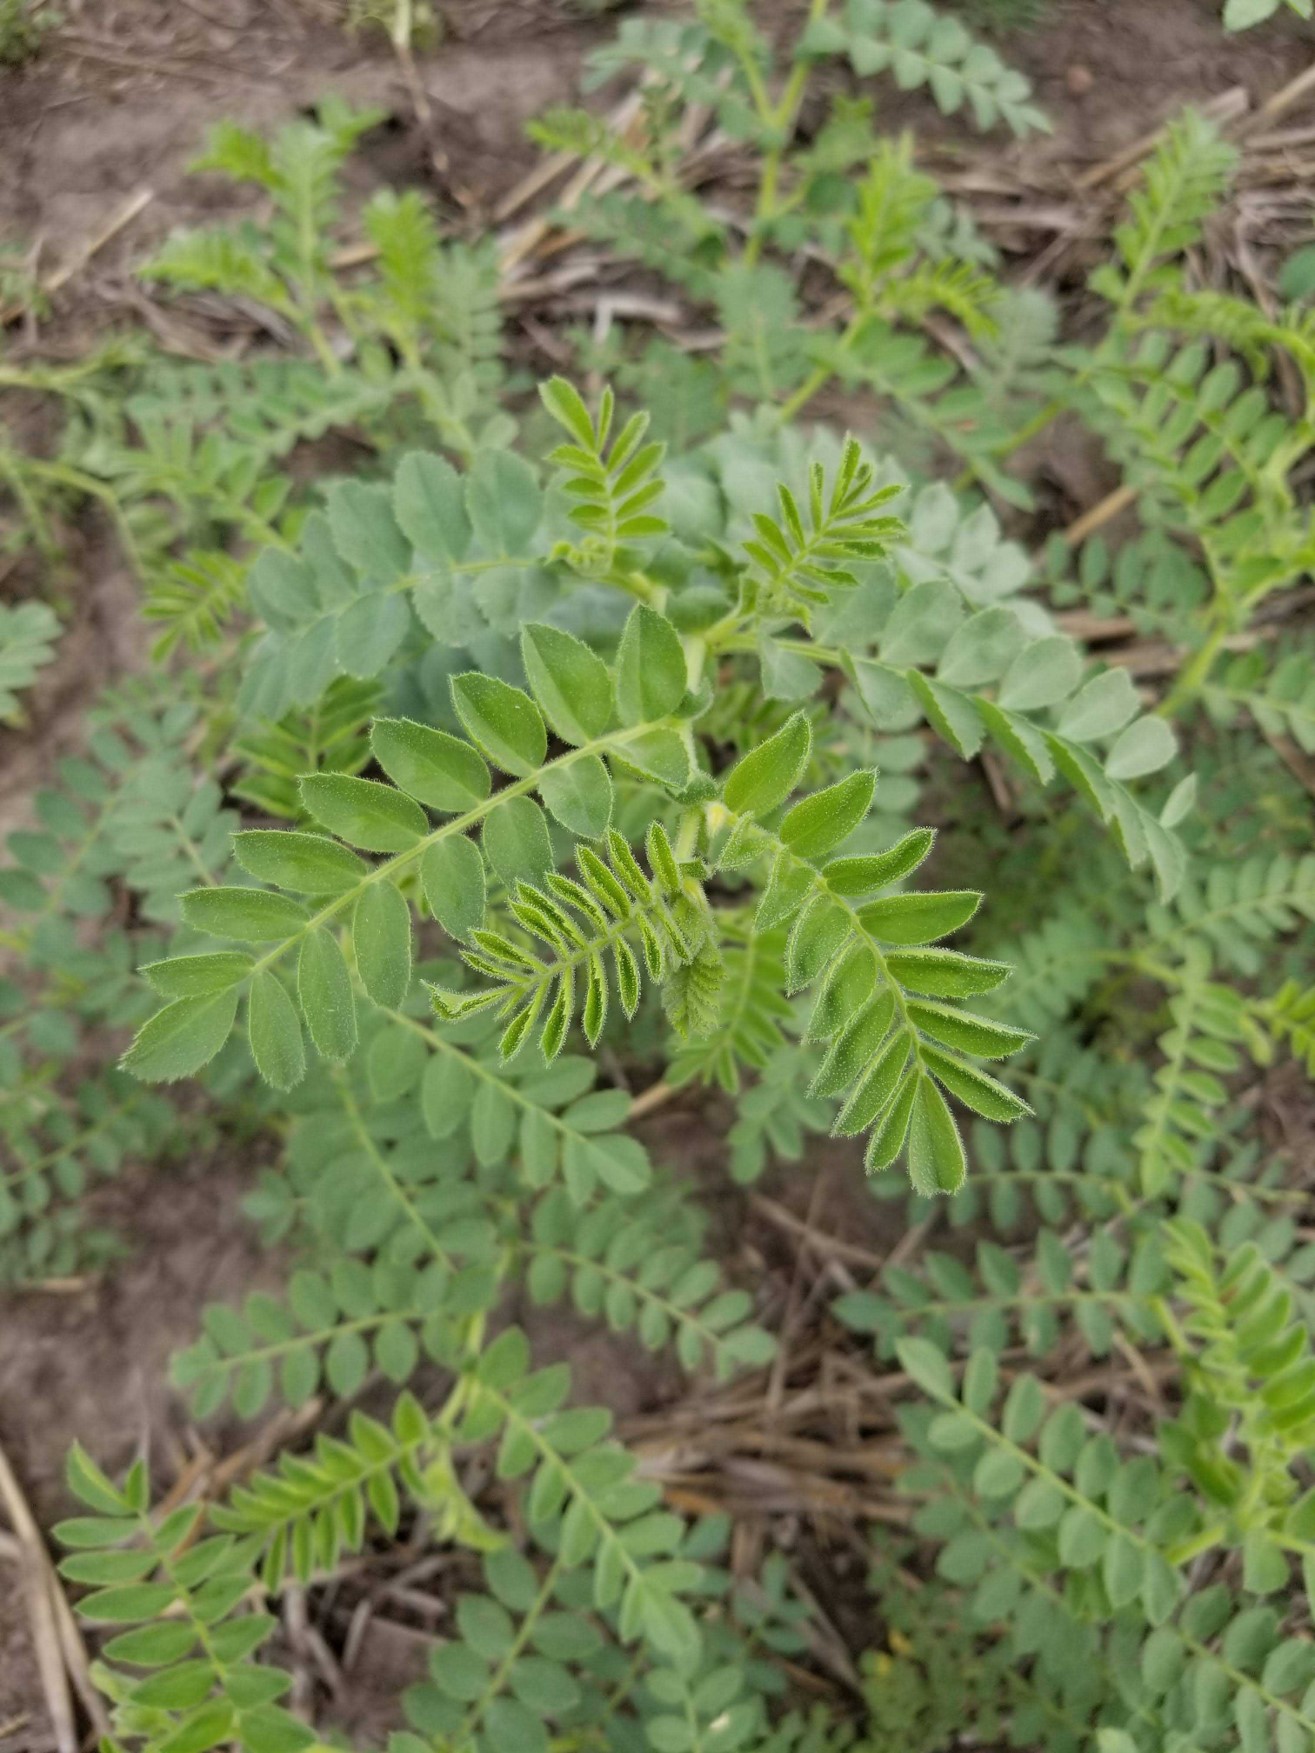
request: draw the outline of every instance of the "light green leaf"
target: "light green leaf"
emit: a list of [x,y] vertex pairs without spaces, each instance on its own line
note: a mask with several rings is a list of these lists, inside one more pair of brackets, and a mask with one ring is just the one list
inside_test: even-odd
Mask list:
[[246,942],[274,941],[295,935],[306,924],[307,914],[302,907],[284,896],[253,888],[219,886],[188,891],[179,898],[183,916],[190,925],[213,936],[227,937]]
[[573,384],[562,375],[554,375],[550,380],[539,385],[539,395],[545,407],[552,417],[565,428],[582,448],[592,451],[595,443],[593,424],[586,405]]
[[998,704],[1008,710],[1026,712],[1053,705],[1068,697],[1079,684],[1084,661],[1075,642],[1066,636],[1054,635],[1031,643],[1018,653],[1005,673],[998,693]]
[[811,730],[807,716],[801,711],[795,713],[778,732],[742,758],[731,771],[725,782],[722,795],[727,808],[737,814],[764,816],[779,806],[792,792],[805,770],[811,751]]
[[334,543],[341,558],[375,581],[385,583],[407,574],[410,562],[410,549],[394,518],[390,494],[386,487],[349,480],[333,483],[326,495],[326,508]]
[[1198,787],[1198,776],[1194,773],[1188,775],[1174,787],[1160,814],[1160,823],[1167,831],[1177,827],[1191,812],[1195,805]]
[[145,965],[139,970],[157,993],[166,998],[198,997],[222,992],[244,980],[254,966],[253,958],[237,950],[176,957]]
[[988,1058],[1002,1058],[1016,1052],[1034,1038],[1029,1032],[958,1010],[954,1007],[912,998],[907,1005],[908,1015],[918,1028],[937,1042],[954,1050]]
[[363,1384],[369,1368],[369,1352],[364,1340],[358,1332],[351,1330],[339,1330],[325,1352],[324,1366],[326,1378],[335,1395],[344,1399],[352,1397]]
[[823,857],[846,839],[864,818],[870,809],[876,786],[876,773],[858,772],[794,805],[782,820],[779,831],[781,839],[797,857],[811,861]]
[[452,937],[463,938],[483,923],[486,903],[486,886],[484,866],[477,847],[468,839],[454,835],[435,842],[426,849],[421,861],[421,882],[428,905],[441,926]]
[[407,902],[391,882],[377,881],[364,888],[354,908],[352,935],[358,973],[368,995],[383,1008],[397,1009],[405,999],[411,980],[412,948],[411,913]]
[[493,811],[485,826],[482,839],[485,855],[508,888],[514,891],[517,881],[538,884],[554,862],[546,819],[542,810],[530,797],[513,797]]
[[400,1024],[391,1024],[373,1037],[367,1058],[367,1070],[372,1093],[379,1102],[393,1102],[410,1093],[420,1081],[429,1060],[429,1053],[423,1036]]
[[623,632],[617,656],[616,700],[623,723],[632,725],[658,720],[676,711],[686,692],[686,659],[678,636],[672,624],[644,603],[633,609]]
[[973,699],[954,688],[911,669],[907,674],[908,681],[921,703],[932,729],[964,759],[971,759],[980,747],[984,733],[983,719]]
[[859,919],[865,930],[882,941],[903,946],[916,946],[930,943],[960,928],[972,918],[980,904],[981,894],[975,891],[948,891],[942,892],[905,894],[887,897],[869,903],[860,910]]
[[688,748],[680,733],[673,728],[659,728],[627,741],[623,747],[613,751],[612,758],[614,763],[619,760],[626,766],[668,788],[678,790],[690,782],[690,758]]
[[252,983],[248,1009],[248,1036],[253,1059],[262,1078],[277,1090],[289,1090],[305,1076],[306,1060],[300,1022],[296,1008],[280,980],[271,971],[261,971]]
[[1009,964],[943,949],[910,949],[892,952],[885,958],[891,977],[907,990],[928,996],[943,998],[964,998],[993,991],[1008,978],[1012,971]]
[[1091,679],[1069,702],[1059,720],[1057,728],[1059,736],[1080,743],[1111,736],[1125,726],[1141,710],[1136,690],[1127,669],[1113,668]]
[[393,513],[404,535],[422,557],[448,563],[464,556],[470,541],[470,524],[466,513],[463,481],[454,468],[442,458],[423,453],[410,453],[401,460],[394,478]]
[[477,455],[467,480],[466,503],[474,534],[489,555],[521,558],[535,532],[541,515],[542,494],[531,466],[521,457],[509,451],[483,450]]
[[1059,1525],[1058,1542],[1059,1557],[1066,1567],[1079,1569],[1087,1568],[1101,1559],[1109,1536],[1106,1526],[1094,1510],[1082,1504],[1072,1504],[1065,1512]]
[[353,888],[368,872],[368,866],[345,846],[321,836],[286,830],[248,830],[232,835],[232,848],[239,865],[258,880],[302,895],[337,895]]
[[447,733],[407,719],[384,719],[375,721],[371,731],[371,747],[382,768],[402,791],[435,810],[450,813],[465,813],[484,801],[491,792],[491,776],[480,754],[467,743]]
[[339,665],[346,674],[361,679],[372,679],[382,672],[411,629],[412,623],[411,610],[405,597],[372,592],[363,595],[341,612],[334,627],[334,649]]
[[566,765],[546,769],[538,789],[545,804],[554,817],[574,835],[597,840],[606,830],[611,820],[613,801],[612,784],[606,768],[599,757],[591,754]]
[[456,711],[471,738],[494,764],[511,775],[523,777],[536,772],[544,763],[547,745],[546,728],[537,706],[526,693],[492,676],[469,672],[451,679],[451,692]]
[[978,696],[974,703],[976,712],[992,738],[1005,752],[1043,785],[1048,784],[1055,772],[1055,764],[1046,736],[1021,714],[1007,710]]
[[1279,0],[1226,0],[1223,16],[1224,28],[1229,31],[1240,31],[1251,27],[1271,17],[1278,10]]
[[1007,1124],[1032,1114],[1029,1104],[988,1073],[924,1044],[922,1054],[927,1067],[947,1090],[972,1111],[998,1124]]
[[792,992],[802,989],[818,976],[850,938],[852,927],[849,913],[841,904],[819,895],[800,914],[791,931],[787,946],[787,989]]
[[853,900],[900,880],[920,867],[929,855],[935,840],[935,830],[921,828],[911,830],[883,853],[839,858],[824,866],[827,887],[834,893]]
[[908,1157],[910,1177],[914,1190],[924,1196],[957,1192],[966,1177],[966,1162],[962,1140],[946,1102],[930,1077],[924,1073],[919,1076],[908,1134]]
[[880,656],[884,663],[900,668],[929,663],[938,658],[964,616],[962,599],[958,590],[946,580],[930,580],[915,585],[898,601],[885,627],[881,641]]
[[1169,763],[1177,754],[1177,742],[1172,728],[1163,718],[1147,715],[1130,724],[1114,742],[1105,764],[1105,772],[1110,779],[1125,781],[1154,773]]
[[355,1007],[349,970],[338,940],[329,929],[320,926],[308,934],[302,944],[298,966],[298,996],[312,1039],[320,1053],[332,1062],[344,1062],[355,1050],[357,1038]]
[[212,995],[180,998],[167,1005],[143,1025],[121,1062],[123,1068],[145,1082],[170,1082],[191,1076],[212,1059],[227,1041],[236,1012],[237,991],[231,990]]
[[576,747],[593,741],[607,730],[613,719],[612,680],[602,660],[581,640],[552,626],[532,622],[523,629],[521,643],[522,655],[531,689],[551,727],[562,740]]
[[974,688],[999,678],[1019,653],[1025,639],[1023,627],[1013,610],[1002,606],[991,606],[978,611],[955,630],[942,653],[937,673],[942,682],[958,688]]
[[299,783],[303,804],[319,823],[350,844],[369,851],[398,852],[410,850],[429,830],[429,822],[416,802],[394,788],[378,782],[340,774],[318,774],[305,776]]
[[949,1365],[942,1351],[929,1339],[913,1336],[906,1336],[896,1341],[896,1353],[901,1367],[923,1391],[937,1399],[954,1399],[954,1379]]

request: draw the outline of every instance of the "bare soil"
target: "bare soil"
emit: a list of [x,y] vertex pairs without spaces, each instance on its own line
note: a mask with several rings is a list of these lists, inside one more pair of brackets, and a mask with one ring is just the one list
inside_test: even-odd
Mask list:
[[[43,271],[81,257],[141,189],[151,192],[141,211],[72,276],[41,333],[14,344],[69,358],[120,324],[145,319],[169,346],[169,319],[139,297],[129,267],[174,227],[241,210],[244,196],[222,182],[185,175],[209,124],[227,116],[264,129],[334,91],[387,112],[352,171],[363,182],[420,182],[454,223],[477,230],[535,159],[522,130],[528,116],[574,95],[582,57],[617,22],[572,0],[445,0],[442,40],[415,60],[422,101],[381,31],[349,35],[335,0],[62,0],[63,24],[30,69],[0,72],[0,239],[37,245]],[[280,1261],[263,1252],[237,1206],[253,1165],[231,1152],[179,1172],[140,1166],[101,1196],[130,1243],[123,1266],[78,1288],[0,1296],[0,1442],[44,1525],[67,1510],[62,1458],[75,1435],[112,1469],[139,1451],[150,1453],[161,1484],[176,1476],[202,1441],[167,1382],[167,1357],[194,1332],[202,1305],[278,1281]],[[1055,167],[1096,163],[1125,148],[1185,102],[1201,103],[1243,86],[1254,107],[1311,63],[1315,32],[1295,19],[1237,41],[1221,34],[1217,0],[1054,0],[1042,27],[1011,40],[1004,52],[1031,75],[1056,127],[1052,138],[1024,146],[979,139],[937,117],[922,100],[876,94],[884,117],[919,128],[962,164],[1025,166],[1044,185]],[[71,634],[35,696],[33,729],[24,737],[0,732],[0,809],[6,826],[59,747],[77,739],[79,711],[99,684],[139,662],[131,583],[108,535],[91,517],[79,533]],[[766,1218],[720,1174],[725,1115],[716,1102],[686,1097],[651,1123],[651,1145],[666,1160],[698,1176],[712,1198],[715,1232],[741,1281],[758,1285],[774,1317],[790,1319],[796,1245],[789,1228]],[[530,1326],[542,1357],[570,1356],[580,1393],[639,1423],[679,1401],[676,1369],[567,1315],[533,1315]],[[761,1191],[795,1217],[883,1256],[902,1231],[901,1213],[869,1198],[850,1153],[818,1145],[797,1168],[777,1171]],[[328,1714],[346,1732],[377,1740],[396,1719],[396,1697],[423,1661],[423,1636],[366,1614],[348,1640],[343,1689]],[[0,1753],[44,1753],[52,1743],[14,1565],[0,1547]],[[250,1434],[222,1425],[203,1438],[219,1454]],[[342,1636],[351,1626],[351,1599],[325,1607]],[[762,16],[785,26],[800,8],[764,3]]]

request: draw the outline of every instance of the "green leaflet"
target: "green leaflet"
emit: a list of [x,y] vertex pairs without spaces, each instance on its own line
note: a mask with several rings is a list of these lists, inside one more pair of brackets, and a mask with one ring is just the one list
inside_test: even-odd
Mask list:
[[[833,891],[850,899],[859,899],[912,874],[929,856],[935,841],[935,832],[929,829],[913,829],[884,853],[837,859],[827,864],[828,882]],[[782,839],[789,824],[788,816],[782,826]],[[790,850],[800,855],[798,846],[791,846]]]
[[908,1154],[910,1178],[915,1191],[928,1195],[955,1193],[963,1183],[966,1173],[966,1163],[962,1141],[948,1106],[932,1078],[924,1073],[918,1078],[909,1127]]
[[483,922],[485,911],[485,878],[484,863],[476,846],[464,837],[438,841],[426,849],[421,862],[421,883],[426,900],[435,918],[453,938],[463,938]]
[[1022,652],[1026,637],[1022,624],[1012,609],[995,606],[983,609],[971,616],[956,629],[941,653],[937,669],[937,679],[958,688],[972,688],[996,681]]
[[245,980],[254,966],[252,958],[239,952],[215,952],[208,954],[183,956],[145,965],[139,970],[161,996],[168,998],[196,997],[220,993]]
[[506,772],[520,777],[532,773],[544,763],[547,745],[545,727],[537,706],[525,693],[493,677],[470,673],[454,678],[451,685],[454,705],[465,729],[489,760]]
[[303,802],[318,823],[350,844],[374,852],[400,852],[410,850],[426,833],[430,824],[418,804],[400,792],[379,782],[341,775],[320,774],[303,778],[300,788]]
[[362,890],[353,913],[352,936],[358,974],[367,993],[378,1005],[394,1009],[401,1005],[410,986],[412,954],[411,912],[407,902],[391,882],[377,881]]
[[345,846],[321,836],[284,831],[248,830],[232,836],[233,854],[244,869],[258,880],[305,895],[334,895],[355,887],[369,868]]
[[574,835],[595,840],[601,837],[610,824],[613,807],[613,787],[606,768],[597,756],[590,756],[545,776],[540,788],[545,805],[560,824]]
[[756,817],[768,814],[787,798],[799,782],[811,752],[811,734],[807,719],[802,713],[795,713],[780,731],[738,762],[724,783],[723,796],[727,808],[734,812]]
[[671,623],[642,603],[633,610],[625,626],[617,656],[616,699],[622,722],[633,725],[659,719],[676,711],[686,690],[686,661],[680,641]]
[[1053,705],[1068,698],[1077,688],[1082,672],[1082,657],[1075,643],[1064,636],[1056,635],[1038,640],[1024,647],[1011,662],[1001,681],[996,701],[1000,707],[1011,711],[1026,712]]
[[248,999],[248,1038],[253,1058],[262,1078],[276,1089],[289,1090],[305,1076],[306,1061],[300,1020],[296,1008],[280,980],[271,972],[262,972],[253,979]]
[[1157,771],[1169,763],[1177,753],[1177,740],[1171,728],[1162,718],[1148,717],[1141,718],[1123,730],[1114,743],[1106,760],[1105,771],[1109,778],[1119,780],[1138,778]]
[[871,1133],[865,1162],[871,1171],[889,1166],[908,1143],[910,1175],[918,1192],[957,1192],[967,1171],[962,1144],[938,1083],[975,1113],[1005,1123],[1030,1113],[1027,1103],[956,1054],[1004,1058],[1031,1039],[1027,1033],[913,994],[920,992],[950,998],[991,991],[1008,973],[1007,965],[925,947],[969,922],[982,900],[976,891],[872,895],[911,873],[928,855],[934,838],[928,830],[913,830],[887,852],[835,858],[816,867],[805,860],[825,854],[859,828],[874,794],[873,775],[860,773],[795,804],[773,829],[760,819],[779,808],[807,763],[811,744],[807,721],[799,714],[734,768],[709,816],[720,865],[741,869],[768,860],[771,866],[754,925],[760,933],[791,920],[784,966],[787,990],[816,992],[805,1038],[825,1044],[827,1050],[809,1093],[841,1100],[835,1129],[844,1135]]
[[976,890],[926,894],[902,894],[867,903],[858,915],[864,928],[883,941],[900,946],[913,946],[931,943],[964,925],[976,912],[983,898]]
[[1112,735],[1121,730],[1138,711],[1139,703],[1135,688],[1126,669],[1116,668],[1104,672],[1085,684],[1066,706],[1057,723],[1058,734],[1075,742],[1085,742]]
[[185,920],[200,931],[252,943],[269,942],[295,933],[306,923],[307,915],[302,907],[282,896],[260,890],[231,887],[215,887],[190,891],[180,898]]
[[147,1082],[173,1082],[193,1075],[214,1057],[227,1040],[236,1012],[237,992],[229,991],[175,999],[144,1024],[122,1059],[122,1066]]
[[518,882],[538,882],[553,863],[553,852],[543,811],[531,798],[517,797],[509,800],[489,818],[483,837],[484,851],[496,874],[509,889],[514,889]]
[[341,948],[332,930],[318,926],[303,937],[297,968],[297,990],[302,1011],[312,1038],[319,1052],[330,1061],[341,1062],[350,1057],[356,1046],[356,1016],[350,973]]
[[[876,785],[876,775],[871,773],[856,773],[795,805],[782,820],[780,838],[796,857],[812,860],[825,856],[842,843],[866,816],[871,807]],[[880,880],[889,881],[904,873],[900,871]]]
[[436,810],[457,814],[473,808],[489,796],[492,781],[484,762],[470,745],[444,732],[409,720],[376,720],[371,729],[371,748],[386,773],[403,792]]
[[614,710],[611,676],[601,659],[581,641],[558,628],[532,623],[522,633],[521,650],[531,687],[555,733],[571,745],[580,746],[599,738],[612,722]]

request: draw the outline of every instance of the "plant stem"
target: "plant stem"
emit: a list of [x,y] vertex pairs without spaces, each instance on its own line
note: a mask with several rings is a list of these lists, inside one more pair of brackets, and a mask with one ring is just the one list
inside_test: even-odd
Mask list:
[[1180,672],[1161,708],[1165,717],[1171,717],[1192,701],[1205,685],[1216,660],[1230,632],[1228,621],[1222,614],[1216,612],[1214,623],[1207,637]]
[[809,64],[800,54],[801,43],[808,30],[825,16],[830,0],[811,0],[808,16],[795,46],[795,58],[791,73],[776,105],[768,101],[757,69],[746,55],[740,58],[759,118],[775,137],[775,142],[765,153],[753,219],[743,257],[745,264],[751,266],[759,260],[766,230],[779,211],[778,190],[785,154],[792,140],[810,69]]

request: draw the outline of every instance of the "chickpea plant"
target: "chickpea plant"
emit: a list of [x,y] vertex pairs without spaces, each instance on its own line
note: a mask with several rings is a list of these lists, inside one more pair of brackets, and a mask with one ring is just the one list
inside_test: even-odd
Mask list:
[[[1168,124],[1090,286],[1093,340],[1062,345],[1045,299],[1002,287],[990,249],[865,106],[832,100],[807,138],[799,121],[816,67],[834,61],[1023,135],[1044,121],[1000,56],[921,0],[813,0],[798,36],[775,50],[741,0],[701,0],[687,19],[626,20],[596,71],[645,70],[637,126],[615,138],[582,110],[544,118],[542,142],[607,162],[571,226],[658,271],[723,344],[693,359],[660,342],[581,341],[579,376],[615,385],[587,398],[564,376],[519,399],[504,374],[496,256],[440,238],[419,193],[377,195],[361,213],[372,261],[343,266],[339,171],[372,118],[330,101],[271,140],[221,126],[203,163],[262,191],[263,221],[173,237],[145,271],[172,289],[238,293],[281,319],[291,350],[204,368],[150,361],[126,401],[92,361],[45,373],[69,418],[58,457],[0,456],[18,536],[51,553],[70,494],[105,504],[142,576],[158,669],[101,702],[0,869],[7,974],[0,984],[0,1277],[24,1284],[112,1262],[117,1240],[82,1221],[87,1186],[125,1161],[273,1139],[246,1211],[291,1263],[284,1289],[209,1308],[173,1366],[197,1418],[324,1405],[324,1418],[212,1502],[157,1503],[142,1461],[117,1480],[75,1448],[62,1570],[94,1635],[110,1753],[294,1753],[319,1743],[282,1651],[277,1603],[398,1540],[445,1548],[445,1613],[421,1679],[400,1701],[389,1753],[935,1753],[969,1742],[1057,1753],[1301,1753],[1315,1746],[1315,1356],[1300,1137],[1272,1121],[1267,1074],[1315,1071],[1315,864],[1301,758],[1315,750],[1315,667],[1290,594],[1315,557],[1307,495],[1315,362],[1309,313],[1198,285],[1192,261],[1236,169],[1235,149],[1196,115]],[[830,1335],[882,1376],[875,1428],[900,1449],[908,1528],[873,1534],[874,1639],[845,1694],[805,1695],[810,1616],[780,1552],[747,1578],[731,1561],[727,1518],[689,1515],[537,1347],[533,1311],[558,1304],[718,1384],[774,1364],[771,1300],[713,1251],[693,1177],[670,1163],[649,1114],[706,1086],[733,1184],[848,1138],[853,1177],[908,1212],[909,1246],[833,1298]],[[1086,422],[1119,474],[1128,530],[1026,552],[994,510],[1031,506],[1014,454],[1059,415]],[[61,616],[27,603],[0,613],[0,715],[16,720],[54,648]],[[684,151],[701,116],[754,162],[752,212],[705,205]],[[1162,689],[1083,647],[1092,615],[1119,615],[1170,655]],[[359,474],[308,486],[281,459],[335,426],[365,441]],[[871,397],[877,441],[797,424],[836,382]],[[42,388],[24,363],[0,387]]]

